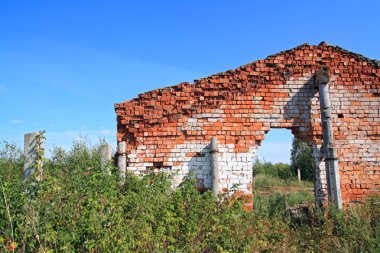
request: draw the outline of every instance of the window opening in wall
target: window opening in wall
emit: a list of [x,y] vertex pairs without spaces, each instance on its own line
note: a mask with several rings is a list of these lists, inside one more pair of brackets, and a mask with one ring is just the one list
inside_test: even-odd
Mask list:
[[296,206],[300,204],[315,204],[314,187],[314,160],[311,156],[311,148],[308,144],[295,140],[293,135],[289,129],[280,129],[272,128],[265,136],[265,140],[261,142],[261,146],[258,147],[257,153],[257,157],[254,162],[253,169],[253,184],[254,206],[259,207],[265,203],[283,203],[289,206]]

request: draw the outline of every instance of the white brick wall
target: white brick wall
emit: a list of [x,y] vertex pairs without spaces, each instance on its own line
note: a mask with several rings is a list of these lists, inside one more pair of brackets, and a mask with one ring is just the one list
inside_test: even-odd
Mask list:
[[[171,173],[173,177],[173,187],[178,187],[186,176],[190,176],[198,181],[198,187],[212,189],[212,176],[210,158],[210,152],[209,143],[186,143],[177,145],[171,150],[170,155],[169,162],[173,164],[180,163],[178,166],[171,166],[171,170],[164,166],[163,172]],[[235,144],[228,144],[226,145],[219,145],[219,152],[218,163],[220,179],[220,187],[223,189],[229,189],[233,188],[251,194],[253,160],[256,154],[256,147],[251,147],[247,153],[235,153]],[[128,156],[129,164],[126,170],[139,174],[146,173],[146,167],[151,167],[154,163],[141,163],[137,157],[141,154],[145,156],[144,152],[149,153],[145,146],[140,146]],[[188,156],[189,153],[198,153],[203,156]]]

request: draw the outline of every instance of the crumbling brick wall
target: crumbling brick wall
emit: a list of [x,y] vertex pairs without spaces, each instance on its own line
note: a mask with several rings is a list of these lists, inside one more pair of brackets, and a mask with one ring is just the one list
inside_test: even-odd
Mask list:
[[322,43],[318,46],[303,45],[225,72],[216,74],[190,83],[185,83],[140,94],[137,98],[116,104],[118,141],[126,141],[128,158],[127,169],[138,174],[156,169],[172,173],[174,177],[173,185],[177,186],[189,173],[198,180],[198,188],[211,188],[212,180],[210,163],[209,144],[211,137],[217,137],[219,144],[219,173],[223,190],[228,192],[232,187],[246,194],[252,194],[252,163],[257,149],[267,132],[272,128],[290,128],[296,139],[308,142],[313,147],[317,168],[317,181],[316,190],[318,202],[323,203],[326,198],[326,180],[321,150],[322,140],[322,130],[318,90],[314,85],[314,74],[323,66],[328,66],[331,80],[329,85],[335,146],[338,150],[341,185],[343,204],[363,199],[369,195],[379,193],[380,187],[380,71],[378,62],[340,48]]

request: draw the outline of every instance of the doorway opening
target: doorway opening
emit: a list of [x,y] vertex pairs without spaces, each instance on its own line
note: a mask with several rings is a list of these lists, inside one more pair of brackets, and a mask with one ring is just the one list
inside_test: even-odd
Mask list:
[[284,129],[272,128],[266,135],[257,151],[257,156],[253,164],[253,188],[254,204],[256,208],[269,208],[271,204],[282,205],[282,207],[270,207],[273,208],[285,208],[294,206],[315,204],[314,183],[315,160],[311,156],[311,148],[308,144],[296,140],[289,129]]

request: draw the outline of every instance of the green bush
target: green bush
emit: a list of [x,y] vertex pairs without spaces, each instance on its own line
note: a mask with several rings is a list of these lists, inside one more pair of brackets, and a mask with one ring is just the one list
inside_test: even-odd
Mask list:
[[199,192],[190,178],[184,181],[178,189],[171,189],[171,177],[166,174],[138,176],[128,174],[124,182],[119,182],[116,168],[110,163],[102,167],[98,153],[98,146],[90,147],[82,142],[76,142],[71,150],[66,152],[61,149],[55,150],[51,159],[47,159],[44,164],[43,181],[22,181],[21,178],[24,159],[19,149],[13,145],[1,143],[0,150],[0,252],[35,252],[304,252],[342,252],[380,252],[380,209],[379,200],[370,200],[363,206],[355,207],[344,212],[331,210],[328,217],[321,215],[311,207],[303,206],[305,218],[296,221],[297,205],[294,212],[289,212],[289,206],[298,202],[297,197],[278,194],[267,196],[255,196],[254,212],[243,211],[241,200],[227,198],[223,201],[217,200],[210,191]]
[[176,191],[171,189],[171,177],[166,174],[138,176],[129,174],[121,186],[115,169],[111,163],[105,166],[101,166],[98,147],[88,147],[84,142],[76,142],[68,153],[57,147],[50,159],[45,160],[44,165],[43,179],[39,181],[31,180],[23,182],[21,178],[23,159],[21,152],[13,146],[2,146],[0,169],[2,195],[0,199],[0,251],[6,251],[16,246],[16,251],[25,252],[151,252],[246,252],[269,244],[265,239],[258,239],[256,224],[251,223],[252,213],[243,211],[241,200],[236,199],[217,201],[210,191],[202,193],[195,188],[192,179],[187,178]]

